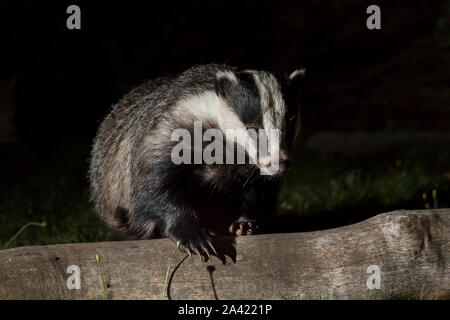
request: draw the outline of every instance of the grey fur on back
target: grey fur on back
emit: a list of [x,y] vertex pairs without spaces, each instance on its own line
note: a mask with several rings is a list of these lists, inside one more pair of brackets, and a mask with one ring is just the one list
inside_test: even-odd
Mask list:
[[214,90],[214,85],[215,74],[220,70],[229,70],[229,67],[213,64],[193,67],[174,78],[163,78],[147,81],[130,92],[116,103],[101,124],[94,140],[91,156],[89,175],[91,186],[91,198],[95,205],[97,211],[107,224],[118,231],[125,233],[129,230],[140,234],[145,233],[149,236],[154,227],[150,226],[142,226],[127,218],[131,207],[131,196],[138,180],[137,176],[133,179],[133,164],[139,165],[146,159],[140,159],[147,156],[154,157],[143,145],[143,140],[154,129],[156,125],[164,120],[169,121],[171,108],[183,97],[197,94],[205,90]]

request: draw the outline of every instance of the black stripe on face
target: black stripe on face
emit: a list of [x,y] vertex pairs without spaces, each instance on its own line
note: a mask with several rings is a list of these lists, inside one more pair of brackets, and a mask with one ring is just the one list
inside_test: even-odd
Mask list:
[[250,73],[245,72],[235,73],[238,80],[237,86],[228,79],[224,78],[219,79],[216,88],[219,94],[223,96],[245,125],[250,126],[262,127],[263,125],[260,99],[259,92],[253,77]]

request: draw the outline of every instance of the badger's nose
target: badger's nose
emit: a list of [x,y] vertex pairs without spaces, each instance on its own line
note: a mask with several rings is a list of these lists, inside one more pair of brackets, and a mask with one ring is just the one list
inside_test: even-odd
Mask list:
[[279,175],[283,174],[287,172],[290,166],[290,162],[288,158],[286,157],[281,157],[272,162],[272,159],[268,158],[263,158],[259,160],[259,164],[261,168],[266,169],[267,173],[264,174],[275,175]]

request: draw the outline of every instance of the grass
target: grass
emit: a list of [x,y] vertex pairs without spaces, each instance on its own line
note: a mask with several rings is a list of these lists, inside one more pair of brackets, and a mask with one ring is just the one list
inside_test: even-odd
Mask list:
[[[17,188],[3,191],[3,200],[0,204],[0,222],[3,227],[0,231],[0,247],[7,246],[41,245],[62,243],[91,242],[111,240],[113,236],[111,231],[99,220],[89,202],[87,188],[80,191],[73,190],[71,186],[64,186],[54,181],[53,184],[42,186],[42,191],[37,191],[32,194]],[[12,235],[16,234],[18,229],[32,220],[46,221],[46,228],[29,228],[10,241]]]
[[380,212],[397,209],[419,209],[444,207],[450,205],[450,153],[446,144],[450,141],[436,141],[431,145],[427,142],[415,145],[410,141],[405,141],[400,145],[393,146],[388,144],[378,149],[371,146],[360,146],[357,151],[341,149],[333,152],[319,151],[313,145],[303,149],[296,154],[297,163],[283,184],[279,199],[278,212],[305,216],[317,214],[324,212],[341,212],[354,209],[366,209]]
[[[346,169],[340,168],[340,163],[319,162],[314,164],[323,166],[322,171],[314,168],[312,163],[305,163],[295,170],[283,187],[280,196],[280,211],[294,211],[300,214],[307,214],[316,210],[329,211],[337,210],[347,207],[353,207],[366,201],[377,202],[380,208],[388,207],[407,202],[416,203],[421,201],[422,194],[426,194],[437,189],[437,185],[442,192],[448,192],[448,182],[438,173],[419,167],[414,168],[408,167],[398,168],[394,166],[381,169],[375,169],[372,173],[359,168]],[[416,206],[419,210],[422,206]]]
[[47,227],[46,226],[46,222],[40,222],[42,223],[34,222],[30,222],[26,224],[11,238],[11,239],[6,242],[3,247],[5,249],[7,249],[11,243],[13,243],[16,238],[27,228],[31,226]]
[[107,300],[106,289],[106,285],[104,279],[102,267],[100,256],[97,253],[96,255],[96,260],[99,268],[101,283],[102,281],[103,293],[103,300]]
[[177,250],[178,250],[179,247],[181,242],[179,241],[177,241],[176,246],[173,252],[169,261],[169,262],[166,273],[165,278],[164,286],[161,300],[164,300],[167,289],[168,282],[170,269],[174,258]]
[[0,155],[5,163],[0,169],[7,169],[0,172],[0,223],[2,227],[0,231],[0,248],[4,246],[20,228],[31,221],[46,221],[46,228],[28,228],[10,243],[10,247],[30,245],[44,245],[62,243],[72,243],[105,241],[113,239],[113,234],[98,218],[89,200],[88,184],[86,180],[88,147],[79,148],[74,143],[63,148],[45,152],[46,158],[42,159],[42,150],[10,150]]
[[[324,213],[336,218],[338,222],[344,224],[349,222],[342,217],[348,212],[368,212],[372,215],[394,209],[419,209],[450,206],[450,138],[442,136],[425,138],[412,135],[393,138],[389,135],[354,135],[352,139],[338,135],[327,140],[304,143],[294,157],[294,168],[286,178],[280,192],[278,210],[280,216],[287,214],[298,216],[319,216]],[[87,169],[86,149],[62,156],[63,152],[58,152],[43,163],[35,161],[31,156],[26,160],[31,163],[27,168],[27,163],[19,164],[12,158],[9,168],[17,168],[17,172],[8,173],[8,179],[0,180],[0,246],[45,245],[49,244],[106,241],[113,239],[113,234],[97,217],[89,201],[88,186],[85,178]],[[47,226],[43,228],[28,228],[12,239],[19,230],[30,221],[45,221]],[[19,169],[24,171],[19,175]]]

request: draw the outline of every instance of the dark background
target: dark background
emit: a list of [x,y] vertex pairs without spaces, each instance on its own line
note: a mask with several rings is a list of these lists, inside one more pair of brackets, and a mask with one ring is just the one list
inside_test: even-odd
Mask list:
[[[7,142],[0,143],[0,222],[4,227],[1,236],[5,240],[25,222],[44,219],[49,222],[47,230],[33,233],[17,244],[100,240],[109,238],[107,229],[100,228],[88,200],[86,175],[91,141],[100,122],[114,102],[134,86],[149,78],[177,73],[199,63],[224,62],[237,67],[261,69],[282,73],[305,66],[307,74],[301,93],[303,135],[298,147],[297,161],[305,177],[311,172],[320,172],[312,178],[316,184],[324,169],[342,163],[326,177],[326,184],[313,192],[324,196],[310,205],[280,203],[280,208],[293,214],[315,216],[319,212],[333,213],[333,223],[324,222],[330,216],[322,216],[316,227],[327,227],[352,222],[389,209],[432,207],[431,190],[435,188],[440,196],[439,207],[449,204],[449,177],[448,137],[450,126],[450,35],[450,1],[375,1],[381,8],[381,30],[368,30],[366,8],[372,1],[196,1],[184,2],[29,1],[0,1],[0,104],[14,112],[10,125],[15,127]],[[357,201],[340,201],[335,207],[327,207],[327,192],[339,181],[332,176],[358,168],[357,181],[364,182],[376,175],[384,162],[395,168],[414,165],[424,168],[428,180],[402,178],[410,187],[417,186],[404,198],[384,196],[383,186],[393,182],[380,181],[378,199],[367,192]],[[66,9],[72,3],[81,7],[81,30],[68,30]],[[368,140],[380,147],[378,153],[364,152]],[[299,223],[286,230],[281,222],[276,231],[303,230]],[[358,192],[359,182],[351,182],[349,199]],[[417,154],[397,154],[419,145]],[[311,194],[299,192],[299,197],[309,198]],[[294,179],[299,184],[308,184],[308,180]],[[347,217],[334,212],[351,212]],[[355,141],[347,153],[348,141]],[[307,229],[314,229],[314,222],[309,222]],[[332,133],[327,136],[316,135],[323,132]],[[421,197],[428,192],[428,201]]]

